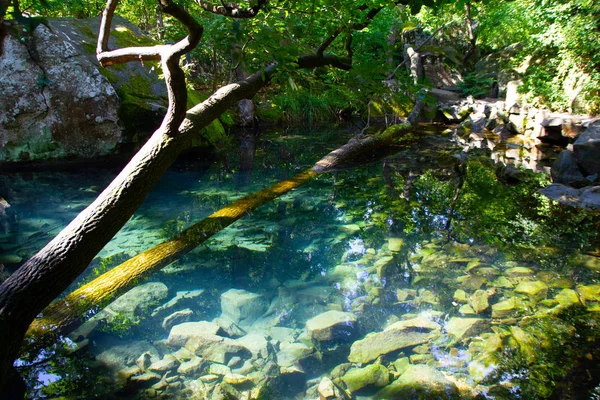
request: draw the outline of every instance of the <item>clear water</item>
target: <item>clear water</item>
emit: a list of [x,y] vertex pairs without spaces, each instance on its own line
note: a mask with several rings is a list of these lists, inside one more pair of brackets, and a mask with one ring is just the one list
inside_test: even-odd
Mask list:
[[[59,344],[41,354],[19,363],[32,397],[72,396],[76,398],[216,398],[225,391],[239,398],[319,398],[318,386],[326,376],[358,398],[548,398],[557,394],[592,395],[598,380],[594,370],[597,312],[600,308],[598,214],[555,204],[536,192],[550,180],[546,175],[503,167],[483,152],[470,151],[467,161],[449,139],[425,133],[419,144],[358,167],[326,174],[253,212],[147,280],[154,285],[145,303],[130,311],[124,309]],[[227,151],[219,162],[182,161],[169,171],[130,221],[98,256],[72,289],[136,254],[167,239],[234,200],[294,175],[349,138],[345,131],[277,132],[259,137],[251,164],[248,141]],[[117,171],[109,169],[93,169],[76,172],[14,174],[2,176],[2,195],[11,205],[0,237],[1,259],[9,271],[42,246],[101,191]],[[243,352],[227,368],[212,359],[196,370],[179,368],[190,356],[182,357],[181,345],[168,344],[170,314],[182,312],[174,325],[187,321],[210,321],[222,315],[222,295],[233,288],[261,295],[262,300],[242,308],[238,327],[220,335],[250,337],[253,344],[268,341],[260,355]],[[374,331],[383,342],[385,328],[407,320],[413,324],[398,335],[430,333],[426,339],[382,353],[377,359],[348,364],[350,346]],[[306,330],[307,321],[330,310],[351,313],[357,322],[345,322],[332,340],[319,339]],[[167,371],[151,365],[157,375],[141,382],[135,360],[148,351],[153,361],[179,359]],[[386,379],[370,379],[365,369],[358,390],[355,377],[359,368],[375,363],[382,365]],[[518,165],[533,164],[522,151],[521,158],[511,160]],[[189,296],[170,304],[179,291]],[[410,374],[421,376],[417,384]]]

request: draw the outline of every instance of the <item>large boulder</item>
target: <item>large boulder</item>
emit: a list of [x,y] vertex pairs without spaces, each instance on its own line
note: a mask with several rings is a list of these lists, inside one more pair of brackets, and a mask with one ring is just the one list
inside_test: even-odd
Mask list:
[[[3,73],[0,85],[0,161],[20,161],[72,157],[94,157],[111,153],[120,143],[135,140],[127,136],[140,128],[141,121],[149,132],[160,123],[165,110],[166,91],[156,72],[137,63],[130,63],[116,67],[100,68],[95,56],[95,46],[100,18],[74,19],[46,19],[29,32],[14,22],[7,22],[10,26],[1,46],[0,69]],[[140,30],[120,17],[115,17],[109,47],[114,48],[153,43],[150,39],[144,38]]]
[[564,185],[555,183],[545,188],[539,190],[539,192],[551,199],[567,205],[579,207],[587,209],[600,209],[600,186],[588,186],[578,189]]
[[570,186],[577,187],[584,186],[590,182],[585,178],[578,165],[575,157],[572,151],[568,150],[563,150],[552,165],[551,174],[554,183],[562,183]]
[[588,175],[600,174],[600,157],[597,156],[600,154],[600,121],[592,124],[577,138],[573,145],[573,152],[579,164]]

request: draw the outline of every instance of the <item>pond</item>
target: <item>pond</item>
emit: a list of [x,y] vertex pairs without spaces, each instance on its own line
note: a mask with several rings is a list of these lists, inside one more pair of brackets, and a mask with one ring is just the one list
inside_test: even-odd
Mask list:
[[[66,396],[75,398],[340,399],[449,398],[530,399],[569,396],[600,396],[599,376],[581,374],[596,367],[600,295],[598,250],[600,219],[598,213],[560,205],[537,192],[550,182],[548,175],[522,168],[533,164],[522,151],[511,161],[521,169],[498,162],[504,156],[461,146],[438,129],[424,128],[418,141],[356,167],[325,174],[262,207],[228,227],[110,304],[70,335],[40,353],[25,354],[17,363],[32,398]],[[243,196],[295,175],[350,138],[347,129],[277,131],[257,137],[245,136],[215,163],[187,157],[170,169],[137,212],[67,293],[143,251],[171,238],[189,226]],[[110,168],[87,168],[72,172],[37,172],[4,174],[1,182],[2,196],[12,205],[0,232],[1,261],[9,271],[44,245],[100,192],[118,171]]]

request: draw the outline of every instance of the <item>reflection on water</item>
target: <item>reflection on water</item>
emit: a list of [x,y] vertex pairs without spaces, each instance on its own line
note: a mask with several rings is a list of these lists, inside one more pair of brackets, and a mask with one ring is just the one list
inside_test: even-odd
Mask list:
[[[484,152],[464,152],[439,137],[426,134],[421,143],[370,165],[325,175],[254,211],[111,304],[46,353],[22,358],[19,368],[27,379],[32,397],[67,395],[83,398],[338,398],[533,398],[591,393],[598,377],[571,379],[597,356],[594,344],[600,299],[597,252],[599,215],[555,204],[536,192],[548,182],[548,177],[495,164]],[[237,155],[233,152],[221,163],[196,169],[185,163],[170,171],[138,212],[90,266],[85,282],[132,256],[179,233],[193,223],[246,194],[293,175],[348,138],[338,132],[314,132],[310,135],[269,135],[244,141]],[[17,218],[0,244],[6,266],[17,265],[90,201],[111,176],[104,171],[68,179],[59,173],[13,179],[7,196]]]

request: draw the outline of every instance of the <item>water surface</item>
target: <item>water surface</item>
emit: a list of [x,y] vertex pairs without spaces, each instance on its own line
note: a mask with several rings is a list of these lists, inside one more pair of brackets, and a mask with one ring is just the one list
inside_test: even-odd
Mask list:
[[[129,398],[215,398],[224,391],[243,399],[270,392],[273,398],[319,398],[318,385],[327,377],[359,398],[415,398],[475,398],[545,398],[562,393],[584,395],[591,394],[598,377],[577,380],[577,387],[569,377],[597,356],[594,344],[600,298],[598,251],[599,214],[553,203],[536,191],[550,182],[546,174],[505,166],[506,158],[473,149],[466,154],[447,137],[425,131],[419,143],[371,163],[324,175],[251,213],[150,278],[147,292],[135,292],[141,303],[127,302],[95,323],[35,359],[35,367],[26,367],[32,360],[20,361],[32,397]],[[169,238],[232,201],[294,175],[349,138],[345,130],[276,132],[243,143],[227,152],[219,162],[209,164],[183,160],[168,172],[135,215],[98,256],[70,291],[140,252]],[[117,172],[111,169],[93,169],[72,173],[40,173],[3,175],[3,196],[12,206],[0,244],[7,269],[15,268],[44,244],[97,195]],[[211,321],[223,315],[239,320],[221,336],[268,344],[255,355],[243,351],[220,362],[206,358],[198,369],[180,367],[194,358],[167,340],[171,327],[187,321]],[[383,336],[386,328],[402,326],[402,321],[413,321],[400,333],[427,332],[427,338],[380,354],[376,359],[361,358],[351,347],[372,332]],[[306,328],[307,321],[329,311],[345,312],[348,319],[332,340],[321,340]],[[367,375],[369,365],[377,365],[388,380],[373,380],[357,389],[353,374]],[[156,377],[139,370],[139,357],[147,353],[153,362],[176,359],[175,366],[148,368]],[[417,371],[424,378],[419,390],[398,387]],[[232,317],[230,294],[247,299],[236,307],[241,314]],[[511,158],[514,165],[542,167],[535,161]]]

